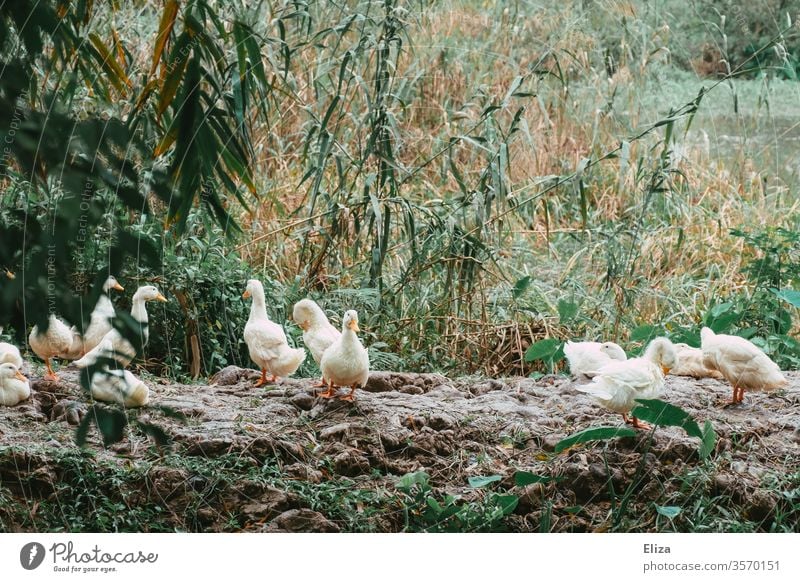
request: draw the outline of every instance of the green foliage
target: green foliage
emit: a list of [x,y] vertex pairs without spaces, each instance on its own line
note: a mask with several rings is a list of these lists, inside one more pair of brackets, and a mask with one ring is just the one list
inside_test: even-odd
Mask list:
[[702,430],[694,418],[681,408],[658,399],[637,399],[639,405],[632,410],[631,414],[638,419],[651,423],[657,426],[673,426],[681,428],[690,436],[700,438],[699,455],[701,459],[707,459],[714,449],[716,441],[716,434],[711,423],[707,419]]
[[[504,530],[503,519],[513,512],[518,502],[517,496],[501,493],[490,492],[478,501],[467,502],[459,495],[445,494],[437,497],[429,481],[429,475],[423,471],[405,475],[397,481],[396,488],[400,492],[406,524],[406,531],[447,532],[488,532]],[[499,475],[484,477],[473,477],[469,479],[469,486],[474,489],[481,489],[501,479]]]
[[632,429],[624,427],[593,427],[574,434],[558,442],[555,447],[555,452],[559,453],[564,451],[575,445],[588,442],[596,441],[609,440],[621,437],[632,437],[636,436],[636,431]]

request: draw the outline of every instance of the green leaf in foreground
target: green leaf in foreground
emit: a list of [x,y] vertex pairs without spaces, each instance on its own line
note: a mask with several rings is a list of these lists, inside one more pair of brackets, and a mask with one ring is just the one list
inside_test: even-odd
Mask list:
[[708,458],[715,448],[716,440],[716,434],[710,421],[706,420],[702,432],[703,432],[699,453],[700,458],[704,460],[704,459]]
[[559,314],[559,319],[561,323],[568,322],[576,317],[579,307],[576,303],[562,299],[558,301],[557,309]]
[[624,427],[595,427],[574,434],[560,441],[555,447],[555,452],[559,453],[577,444],[593,441],[602,440],[608,440],[620,437],[632,437],[636,435],[636,430]]
[[682,428],[691,436],[697,437],[702,439],[703,435],[697,423],[689,413],[678,407],[658,399],[637,399],[639,406],[633,409],[631,414],[640,420],[659,426],[674,426]]
[[500,481],[502,477],[499,475],[493,475],[491,476],[483,476],[469,477],[468,482],[469,486],[473,488],[481,488],[495,482]]
[[517,281],[512,289],[512,295],[515,300],[521,297],[529,287],[531,283],[531,276],[525,276]]
[[515,485],[524,487],[525,486],[536,483],[548,483],[556,479],[553,477],[536,475],[532,473],[524,471],[517,471],[514,477]]
[[655,506],[657,513],[670,519],[673,519],[679,515],[681,511],[681,508],[677,506]]
[[94,423],[97,427],[102,437],[104,445],[108,446],[122,440],[128,422],[125,414],[122,410],[114,408],[109,408],[95,404],[89,409],[78,427],[76,434],[76,444],[79,446],[85,446],[90,426]]
[[549,338],[538,341],[531,345],[526,352],[524,358],[526,362],[531,362],[537,360],[552,360],[562,346],[562,341],[554,338]]
[[795,307],[800,308],[800,291],[796,290],[788,289],[779,290],[775,289],[770,290],[779,298],[785,301]]

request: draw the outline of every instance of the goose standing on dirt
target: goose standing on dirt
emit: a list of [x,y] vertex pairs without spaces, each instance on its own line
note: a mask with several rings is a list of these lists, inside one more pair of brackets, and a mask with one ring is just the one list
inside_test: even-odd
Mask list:
[[602,367],[614,361],[627,361],[627,356],[622,348],[614,342],[575,342],[567,341],[563,348],[564,354],[569,363],[570,371],[575,378],[593,378]]
[[718,371],[705,366],[703,353],[701,349],[692,347],[684,343],[676,343],[675,346],[678,357],[678,364],[669,372],[673,375],[678,376],[686,376],[696,378],[709,378],[722,379],[722,374]]
[[355,388],[365,386],[369,376],[369,359],[368,352],[364,347],[356,334],[359,330],[357,312],[352,309],[344,313],[341,336],[323,354],[320,365],[323,378],[328,382],[328,390],[320,396],[324,398],[332,398],[335,394],[335,387],[349,386],[352,391],[341,399],[353,401],[355,397]]
[[[303,331],[303,339],[306,346],[310,351],[315,362],[319,365],[323,355],[328,348],[341,337],[341,332],[332,325],[319,305],[310,299],[303,299],[295,304],[293,311],[293,319]],[[326,386],[324,376],[317,387]]]
[[69,350],[73,339],[73,334],[71,329],[61,320],[52,314],[49,317],[49,324],[46,332],[40,332],[38,326],[34,326],[28,338],[31,348],[36,355],[44,361],[46,369],[45,380],[57,381],[58,377],[53,370],[51,365],[50,360]]
[[115,315],[115,310],[108,293],[112,290],[125,291],[114,276],[109,276],[103,284],[102,291],[90,316],[90,322],[84,334],[80,334],[76,327],[72,327],[73,338],[70,348],[58,356],[64,359],[73,360],[83,357],[87,352],[95,348],[112,328],[111,320]]
[[[282,327],[269,319],[266,310],[264,289],[260,281],[251,278],[247,284],[243,297],[252,299],[250,315],[244,330],[244,338],[247,345],[251,359],[258,365],[261,371],[261,376],[254,386],[259,387],[280,377],[288,377],[296,371],[305,359],[305,350],[301,348],[290,348],[285,333]],[[271,378],[267,378],[267,372],[271,374]]]
[[31,393],[28,379],[23,375],[15,364],[7,362],[0,364],[0,405],[5,406],[13,406],[29,398]]
[[92,396],[95,400],[116,403],[128,408],[132,408],[145,406],[149,401],[149,389],[147,385],[128,370],[106,370],[102,372],[98,372],[93,376],[90,387]]
[[640,422],[634,417],[631,422],[627,415],[636,404],[635,399],[658,397],[663,391],[665,374],[678,364],[677,354],[673,344],[666,338],[656,338],[648,345],[643,357],[622,361],[615,361],[602,367],[589,385],[577,387],[578,391],[591,395],[603,406],[622,415],[626,423],[632,422],[634,428],[650,428],[645,424]]
[[751,342],[741,337],[714,333],[710,328],[704,327],[701,331],[702,352],[704,365],[719,372],[733,387],[732,405],[743,402],[744,390],[757,391],[771,391],[787,385],[787,381],[777,364],[773,361],[760,349]]
[[[128,366],[136,356],[136,350],[133,344],[123,337],[117,329],[111,329],[93,349],[89,351],[74,363],[80,368],[84,368],[96,363],[99,357],[113,357],[123,367]],[[133,297],[131,313],[132,318],[142,325],[142,345],[146,345],[149,339],[149,333],[148,326],[149,318],[146,308],[146,302],[156,300],[154,301],[166,302],[167,300],[154,285],[146,285],[138,288]]]

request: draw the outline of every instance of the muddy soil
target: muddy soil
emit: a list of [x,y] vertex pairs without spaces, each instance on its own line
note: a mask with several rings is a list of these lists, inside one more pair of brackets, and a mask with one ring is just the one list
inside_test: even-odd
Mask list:
[[[409,515],[396,507],[370,510],[354,505],[354,522],[314,502],[314,488],[340,481],[347,489],[380,492],[387,503],[397,504],[396,483],[402,475],[425,470],[437,499],[448,493],[479,501],[496,490],[520,497],[514,512],[502,520],[502,529],[516,531],[698,530],[697,504],[724,507],[728,518],[750,522],[756,531],[769,531],[798,519],[800,460],[800,373],[787,373],[791,386],[774,394],[748,393],[743,406],[723,407],[732,394],[728,385],[718,380],[669,377],[665,399],[691,413],[700,424],[710,419],[717,434],[716,449],[709,462],[698,459],[698,441],[677,427],[638,432],[636,437],[578,446],[556,455],[553,448],[563,437],[593,426],[623,426],[620,417],[597,406],[566,377],[524,378],[449,378],[433,374],[372,373],[366,389],[357,391],[355,402],[318,398],[311,379],[287,379],[266,388],[252,387],[258,373],[233,367],[221,371],[205,385],[150,383],[152,403],[180,411],[187,419],[181,422],[146,408],[135,413],[139,420],[153,420],[174,439],[170,453],[156,447],[147,435],[132,430],[123,442],[104,448],[95,430],[90,433],[87,447],[99,472],[110,466],[131,467],[146,460],[148,469],[141,483],[120,497],[119,484],[108,487],[129,508],[157,507],[153,519],[164,519],[167,529],[209,531],[349,531],[362,511],[371,531],[398,531],[409,528]],[[75,427],[88,405],[74,372],[66,369],[59,384],[33,379],[34,397],[15,408],[0,408],[0,496],[5,488],[5,502],[23,504],[31,511],[56,495],[65,476],[51,458],[74,448]],[[181,519],[204,480],[188,468],[161,463],[167,455],[208,459],[233,457],[256,467],[272,463],[281,478],[308,484],[303,495],[256,481],[222,480],[203,507],[194,509],[192,520]],[[20,520],[0,507],[0,521],[9,531],[40,529],[35,519]],[[517,470],[557,479],[520,488],[513,483]],[[498,475],[503,479],[486,489],[469,488],[468,477]],[[683,516],[673,522],[654,511],[655,506],[683,506]],[[625,492],[629,492],[624,523],[618,520]],[[736,529],[725,525],[709,525],[710,529]]]

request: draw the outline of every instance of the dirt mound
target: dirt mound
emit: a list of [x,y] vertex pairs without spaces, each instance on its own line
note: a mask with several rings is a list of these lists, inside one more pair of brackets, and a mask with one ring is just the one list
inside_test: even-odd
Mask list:
[[[475,518],[462,528],[522,531],[677,530],[707,531],[736,529],[735,522],[747,530],[796,529],[800,499],[800,375],[789,373],[790,388],[770,395],[747,393],[745,405],[723,408],[731,389],[721,381],[669,377],[666,400],[690,412],[699,423],[710,420],[717,434],[716,450],[708,461],[698,459],[698,440],[677,428],[661,428],[632,437],[575,447],[557,455],[553,449],[562,438],[592,426],[621,425],[621,418],[600,408],[564,377],[489,379],[375,372],[354,403],[315,397],[314,381],[289,379],[264,389],[252,387],[253,371],[229,368],[217,374],[209,385],[151,384],[151,403],[182,413],[183,421],[163,415],[156,407],[131,412],[131,417],[163,427],[175,442],[170,451],[159,450],[145,434],[132,429],[126,441],[105,449],[94,431],[85,452],[74,447],[74,430],[88,407],[74,372],[64,371],[60,383],[35,382],[33,398],[20,406],[0,409],[0,493],[0,529],[17,531],[38,529],[107,530],[397,531],[404,529],[441,529],[445,514],[431,514],[430,501],[454,505]],[[128,520],[82,521],[63,509],[82,507],[80,487],[91,489],[96,497],[88,506],[94,514],[124,512]],[[403,492],[396,485],[403,475],[425,471],[427,487]],[[514,483],[517,470],[541,476],[541,481],[521,487]],[[492,511],[511,494],[517,499],[497,520]],[[468,485],[469,477],[496,476],[491,485]]]

